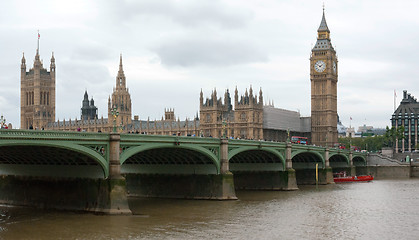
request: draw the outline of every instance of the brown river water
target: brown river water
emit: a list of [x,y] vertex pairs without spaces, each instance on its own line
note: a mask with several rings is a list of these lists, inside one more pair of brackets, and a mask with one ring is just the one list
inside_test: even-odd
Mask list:
[[368,183],[355,183],[320,186],[300,186],[300,190],[288,192],[280,191],[241,191],[236,193],[240,200],[234,201],[219,201],[129,198],[129,204],[135,214],[131,216],[109,216],[18,207],[0,206],[0,239],[145,239],[394,239],[398,240],[419,239],[419,179],[407,179],[405,180],[378,180]]

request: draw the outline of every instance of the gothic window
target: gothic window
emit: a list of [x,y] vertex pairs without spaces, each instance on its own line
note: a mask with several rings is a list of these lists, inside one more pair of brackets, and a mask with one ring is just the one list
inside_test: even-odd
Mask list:
[[206,117],[206,122],[210,122],[211,121],[211,117],[210,114],[207,114]]
[[242,121],[246,121],[246,113],[242,113],[240,116],[240,120]]
[[241,129],[240,132],[240,137],[242,138],[246,138],[247,136],[246,130],[245,129]]

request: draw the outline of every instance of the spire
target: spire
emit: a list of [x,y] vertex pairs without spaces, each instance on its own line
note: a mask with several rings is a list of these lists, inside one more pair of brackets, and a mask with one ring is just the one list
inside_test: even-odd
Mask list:
[[329,49],[334,50],[332,44],[331,45],[330,32],[326,22],[325,16],[324,5],[323,7],[323,13],[321,23],[317,31],[318,32],[317,41],[315,45],[312,50],[320,51],[329,50]]
[[235,92],[235,97],[234,95],[235,103],[235,107],[237,107],[238,101],[238,90],[236,85]]
[[21,67],[22,71],[26,71],[26,61],[24,56],[24,52],[22,58],[21,63]]
[[50,66],[50,71],[55,71],[55,61],[54,52],[52,52],[52,54]]
[[323,14],[322,18],[321,23],[318,29],[318,32],[325,31],[329,32],[330,34],[330,32],[327,25],[325,17],[324,4],[323,7]]
[[119,87],[126,88],[126,81],[123,69],[122,58],[122,54],[120,54],[120,61],[118,74],[116,78],[116,87]]
[[123,72],[122,56],[122,52],[120,55],[120,59],[119,70],[121,72]]
[[203,103],[203,92],[201,87],[200,98],[200,104],[202,107]]

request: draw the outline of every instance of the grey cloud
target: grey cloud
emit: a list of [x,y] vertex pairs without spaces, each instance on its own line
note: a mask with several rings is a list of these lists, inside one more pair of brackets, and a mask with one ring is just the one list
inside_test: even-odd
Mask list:
[[171,66],[183,66],[183,67],[199,65],[211,65],[220,66],[242,64],[254,62],[264,62],[268,60],[268,56],[256,46],[242,41],[236,41],[204,39],[197,40],[191,39],[184,39],[162,44],[161,44],[153,50],[157,53],[164,65]]
[[106,60],[111,60],[112,58],[117,59],[117,56],[112,55],[110,50],[107,47],[100,44],[83,44],[83,46],[78,46],[80,47],[76,48],[72,54],[72,59],[75,61],[94,61],[94,62]]
[[[60,79],[59,84],[61,84],[64,88],[68,87],[77,88],[75,87],[88,88],[95,88],[98,90],[104,87],[106,88],[103,83],[107,81],[111,81],[112,78],[107,68],[103,65],[95,63],[79,62],[64,62],[57,65],[57,75]],[[114,63],[118,65],[118,62]],[[111,84],[108,88],[111,88]]]
[[117,1],[107,6],[109,12],[122,21],[128,22],[134,17],[142,15],[152,15],[167,18],[184,26],[191,27],[201,26],[203,24],[215,24],[224,28],[237,28],[245,26],[253,17],[253,13],[249,9],[232,8],[218,1],[186,1],[164,0],[161,1],[147,0],[141,1]]

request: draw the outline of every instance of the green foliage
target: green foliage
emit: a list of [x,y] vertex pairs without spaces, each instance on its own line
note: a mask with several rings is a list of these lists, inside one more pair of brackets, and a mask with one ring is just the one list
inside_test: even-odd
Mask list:
[[384,136],[387,144],[387,146],[392,147],[395,145],[396,140],[401,140],[405,138],[404,134],[405,128],[402,126],[401,126],[396,129],[394,126],[390,128],[387,125],[386,130],[386,132]]
[[381,150],[384,145],[385,147],[386,140],[385,136],[371,136],[367,137],[357,138],[353,138],[347,137],[339,138],[339,143],[344,144],[347,150],[351,146],[356,146],[364,150],[371,151],[373,152]]
[[345,145],[346,149],[349,149],[349,146],[356,146],[362,149],[369,151],[378,151],[382,149],[382,147],[392,147],[396,144],[396,139],[401,140],[405,138],[404,134],[405,128],[401,126],[397,128],[393,127],[389,128],[387,125],[385,135],[381,136],[372,136],[357,138],[351,138],[347,137],[343,138],[339,138],[339,142]]

